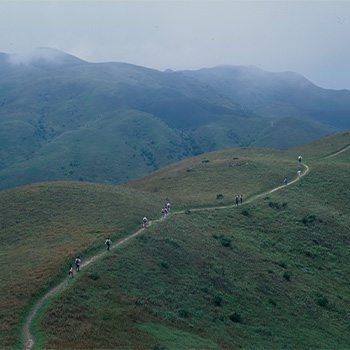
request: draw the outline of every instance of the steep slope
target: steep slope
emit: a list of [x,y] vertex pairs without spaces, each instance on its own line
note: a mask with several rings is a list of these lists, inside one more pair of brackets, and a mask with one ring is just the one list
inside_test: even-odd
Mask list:
[[[303,157],[312,170],[295,184],[249,203],[234,208],[197,211],[188,210],[182,214],[174,215],[149,229],[131,243],[122,247],[86,270],[72,284],[72,288],[63,292],[51,302],[36,324],[36,330],[40,336],[39,346],[45,348],[76,348],[80,347],[109,348],[115,347],[128,348],[270,348],[345,348],[349,342],[347,305],[350,301],[346,286],[349,282],[348,251],[349,238],[347,228],[350,222],[350,208],[347,199],[350,186],[348,174],[350,152],[344,152],[334,157],[313,160]],[[260,185],[260,193],[269,185],[270,178],[281,171],[273,162],[281,163],[281,154],[285,154],[285,161],[281,167],[298,169],[300,165],[296,160],[296,150],[284,152],[248,149],[236,152],[252,152],[245,154],[256,167],[251,174]],[[200,191],[197,182],[206,180],[204,170],[201,177],[188,176],[179,167],[167,172],[183,182],[184,192],[179,185],[175,190],[180,206],[189,203],[187,188],[192,188],[201,199],[196,202],[216,205],[217,199]],[[200,164],[210,173],[217,169],[217,176],[209,175],[208,187],[221,185],[221,193],[227,193],[227,176],[220,177],[225,159],[230,162],[232,155],[226,152],[226,157],[218,152],[207,155],[202,164],[195,163],[194,171],[199,171]],[[344,148],[349,142],[349,136],[339,135],[325,139],[325,146],[318,142],[314,145],[322,151],[320,157]],[[158,184],[158,194],[168,193],[171,189],[162,190],[160,174],[156,171],[153,186],[149,176],[139,180],[152,190]],[[239,185],[249,178],[244,168],[232,175]],[[313,143],[304,147],[312,153]],[[217,192],[218,187],[214,187],[212,194]],[[173,209],[179,203],[173,202]]]

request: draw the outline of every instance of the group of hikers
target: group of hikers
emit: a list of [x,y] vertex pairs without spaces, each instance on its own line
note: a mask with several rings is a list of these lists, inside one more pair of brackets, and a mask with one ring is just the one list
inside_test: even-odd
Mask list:
[[243,203],[243,195],[238,196],[237,194],[235,198],[236,205],[240,204],[239,203],[239,200],[242,205]]
[[[302,157],[300,154],[298,157],[298,162],[301,163],[302,161]],[[299,179],[301,175],[301,170],[299,170],[297,171],[298,177]],[[285,177],[284,180],[284,184],[287,185],[288,183],[287,177]]]
[[[170,210],[170,203],[167,203],[161,210],[161,218],[163,219],[169,214]],[[76,272],[80,272],[80,268],[81,260],[79,256],[75,259],[75,268]],[[238,206],[240,201],[241,204],[243,204],[243,195],[236,195],[235,200],[236,205]],[[108,236],[105,242],[105,243],[107,247],[107,251],[109,251],[111,246],[112,242]],[[146,215],[145,215],[142,220],[143,228],[146,228],[148,224],[148,219]],[[73,268],[72,264],[69,264],[69,277],[73,278]],[[302,157],[300,154],[298,157],[298,162],[301,163],[302,161]],[[285,177],[284,180],[284,184],[287,185],[288,183],[287,177]],[[301,171],[299,170],[297,172],[299,178],[301,175]]]
[[[79,272],[80,270],[81,260],[79,256],[75,259],[75,268],[76,272]],[[73,267],[71,263],[69,265],[69,277],[72,278],[74,277],[73,271]]]

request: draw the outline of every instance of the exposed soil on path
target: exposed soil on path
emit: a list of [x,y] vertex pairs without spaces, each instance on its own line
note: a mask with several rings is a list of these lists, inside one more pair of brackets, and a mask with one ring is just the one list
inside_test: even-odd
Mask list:
[[324,158],[324,159],[328,159],[338,155],[344,152],[349,149],[350,149],[350,145],[349,145],[343,149],[342,150],[335,153]]
[[[30,349],[34,346],[35,342],[33,336],[30,331],[31,324],[34,318],[37,314],[40,308],[47,299],[55,295],[65,288],[68,284],[68,278],[48,292],[41,298],[37,302],[33,307],[27,317],[23,327],[23,345],[26,349]],[[256,199],[281,189],[294,183],[309,172],[309,168],[306,164],[302,163],[306,170],[298,177],[286,185],[282,185],[261,194],[252,197],[248,200],[244,202],[244,204],[249,203]],[[139,234],[145,230],[145,227],[140,229],[131,235],[119,241],[115,244],[111,246],[110,250],[116,249],[119,246],[128,241]],[[95,261],[99,258],[108,253],[107,251],[103,251],[98,254],[93,256],[81,264],[81,269],[89,265]],[[199,208],[191,209],[191,211],[213,210],[231,208],[236,206],[234,203],[233,205],[216,207]],[[350,149],[350,145],[344,149],[325,158],[326,159],[333,157],[349,149]],[[179,211],[178,212],[174,212],[171,214],[182,214],[186,211]],[[152,222],[156,222],[163,220],[163,218],[154,221]],[[149,226],[153,223],[149,221]]]

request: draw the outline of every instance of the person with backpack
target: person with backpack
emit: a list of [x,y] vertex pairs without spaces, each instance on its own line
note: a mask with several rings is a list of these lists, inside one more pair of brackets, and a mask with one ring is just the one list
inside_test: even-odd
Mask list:
[[80,257],[78,256],[75,260],[76,271],[78,272],[80,271],[80,267],[81,261]]
[[240,195],[240,201],[242,205],[243,202],[243,195]]
[[143,219],[143,228],[146,228],[148,219],[147,218],[146,214]]
[[239,201],[239,196],[237,195],[235,199],[236,201],[236,205],[238,205]]
[[287,185],[288,183],[288,181],[286,177],[284,179],[284,184]]
[[110,245],[112,244],[112,242],[108,236],[105,242],[105,243],[107,246],[107,251],[111,250],[110,249]]

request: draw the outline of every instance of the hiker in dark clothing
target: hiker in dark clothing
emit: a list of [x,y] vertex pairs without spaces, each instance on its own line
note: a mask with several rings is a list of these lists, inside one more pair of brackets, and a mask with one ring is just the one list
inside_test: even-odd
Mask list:
[[236,205],[238,205],[239,201],[239,196],[237,194],[236,199]]
[[105,243],[107,246],[107,251],[111,250],[110,249],[110,245],[112,244],[112,242],[108,236],[105,242]]

